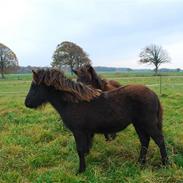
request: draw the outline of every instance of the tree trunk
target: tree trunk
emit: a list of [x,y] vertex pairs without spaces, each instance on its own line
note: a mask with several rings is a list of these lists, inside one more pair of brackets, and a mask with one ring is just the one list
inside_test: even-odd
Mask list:
[[1,78],[4,79],[5,79],[4,72],[4,63],[2,57],[0,57],[0,68]]
[[5,79],[4,73],[5,72],[1,71],[1,78],[4,79]]
[[159,66],[155,65],[155,73],[156,77],[158,73],[158,67]]
[[1,78],[4,79],[5,79],[4,73],[3,64],[1,62],[0,68]]

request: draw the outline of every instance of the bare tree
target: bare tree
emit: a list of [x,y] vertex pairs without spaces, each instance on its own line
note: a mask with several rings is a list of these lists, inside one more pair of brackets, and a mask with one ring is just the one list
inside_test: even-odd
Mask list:
[[0,43],[0,73],[2,78],[5,78],[4,74],[7,73],[9,73],[15,71],[18,67],[18,60],[15,54],[11,49],[4,45]]
[[52,67],[56,67],[61,69],[61,68],[69,66],[72,73],[72,69],[77,68],[85,64],[87,64],[91,63],[91,61],[88,56],[88,55],[81,47],[76,44],[71,42],[65,41],[58,45],[53,55],[53,62],[51,63]]
[[160,46],[152,44],[153,45],[147,46],[145,47],[141,53],[140,51],[140,63],[144,63],[151,64],[155,66],[155,73],[157,76],[158,69],[161,64],[165,63],[170,62],[170,57],[168,55],[167,51],[165,50]]

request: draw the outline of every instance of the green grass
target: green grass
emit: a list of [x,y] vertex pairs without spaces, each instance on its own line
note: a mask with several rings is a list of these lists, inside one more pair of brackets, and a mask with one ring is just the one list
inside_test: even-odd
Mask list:
[[50,183],[54,182],[75,183],[119,183],[183,183],[183,88],[183,77],[174,77],[164,76],[162,79],[162,95],[159,94],[159,77],[149,76],[144,77],[126,76],[122,74],[103,74],[109,79],[115,79],[124,84],[135,83],[146,84],[159,95],[164,108],[164,132],[170,160],[171,164],[166,167],[162,167],[160,161],[160,155],[157,147],[151,140],[147,158],[147,164],[142,168],[137,162],[139,151],[139,140],[132,126],[119,133],[116,139],[110,142],[105,142],[104,135],[96,135],[94,141],[94,145],[90,153],[86,158],[87,164],[87,169],[85,173],[75,176],[78,166],[78,158],[75,149],[75,144],[74,139],[69,131],[64,126],[59,116],[50,105],[38,110],[31,110],[24,107],[24,100],[29,88],[31,81],[31,75],[11,75],[5,80],[0,80],[0,183],[10,182],[11,183],[21,182],[25,183],[29,182],[40,183],[45,182]]

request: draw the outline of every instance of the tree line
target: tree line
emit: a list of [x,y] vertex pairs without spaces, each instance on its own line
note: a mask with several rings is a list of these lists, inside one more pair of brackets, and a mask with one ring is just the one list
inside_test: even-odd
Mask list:
[[[53,54],[52,59],[51,65],[53,68],[57,68],[63,70],[67,68],[68,70],[68,67],[72,73],[72,69],[76,69],[86,64],[91,64],[91,61],[88,54],[78,45],[72,42],[66,41],[63,42],[59,44],[58,44]],[[158,70],[160,65],[164,63],[168,63],[171,60],[166,50],[161,47],[163,46],[154,45],[156,44],[152,44],[143,48],[139,55],[140,58],[138,62],[143,64],[147,64],[154,65],[154,70],[156,75],[158,74]],[[18,68],[19,66],[17,57],[15,53],[9,48],[3,44],[0,43],[0,70],[1,78],[5,78],[5,74],[8,73],[15,72]]]

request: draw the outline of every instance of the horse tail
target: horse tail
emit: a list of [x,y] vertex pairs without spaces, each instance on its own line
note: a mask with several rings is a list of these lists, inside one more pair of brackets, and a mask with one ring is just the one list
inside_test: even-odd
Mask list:
[[163,109],[161,104],[158,98],[158,110],[157,114],[158,120],[158,124],[157,124],[159,129],[162,131],[162,127],[163,117]]

